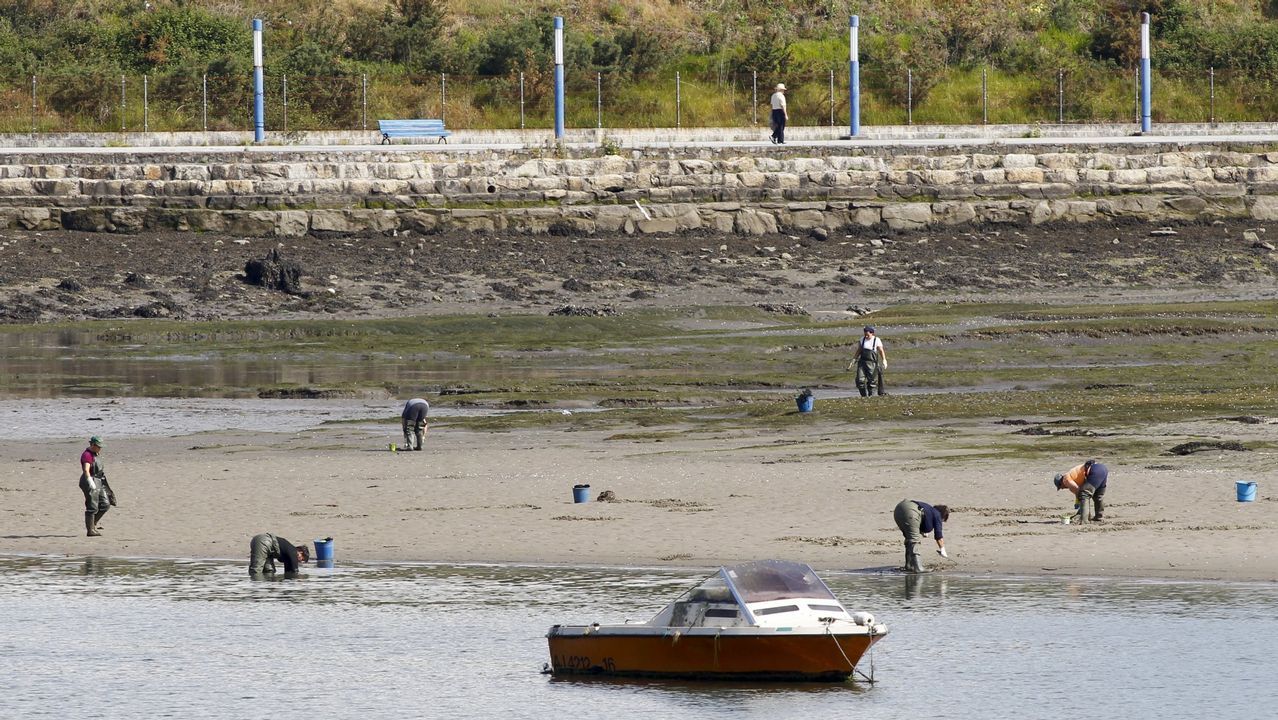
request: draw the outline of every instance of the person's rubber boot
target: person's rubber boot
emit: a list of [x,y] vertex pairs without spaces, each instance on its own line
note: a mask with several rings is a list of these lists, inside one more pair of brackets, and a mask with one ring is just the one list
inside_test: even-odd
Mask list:
[[1094,511],[1093,520],[1098,522],[1103,520],[1103,502],[1101,498],[1096,495],[1093,499]]
[[94,537],[102,535],[96,528],[95,514],[91,512],[86,512],[85,517],[86,535],[89,537]]
[[909,543],[906,551],[907,555],[906,572],[923,573],[927,571],[922,563],[918,553],[918,543]]
[[1080,496],[1078,512],[1076,519],[1076,523],[1079,525],[1085,525],[1088,523],[1090,512],[1089,506],[1090,504],[1089,499],[1081,497]]
[[108,510],[103,509],[96,513],[93,520],[95,528],[99,533],[103,530],[100,526],[101,520]]

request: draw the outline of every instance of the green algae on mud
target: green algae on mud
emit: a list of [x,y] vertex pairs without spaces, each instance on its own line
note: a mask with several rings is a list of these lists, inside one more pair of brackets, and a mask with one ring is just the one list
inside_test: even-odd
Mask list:
[[[567,317],[528,314],[435,316],[368,320],[295,320],[186,323],[153,320],[107,321],[30,328],[2,327],[6,367],[26,367],[49,383],[113,394],[225,397],[387,397],[433,391],[432,404],[490,409],[600,407],[601,413],[521,412],[439,421],[489,431],[536,425],[570,428],[675,427],[692,429],[822,423],[1058,416],[1077,417],[1112,426],[1217,415],[1272,414],[1277,410],[1271,370],[1278,362],[1278,301],[1220,301],[1144,304],[916,303],[885,308],[872,314],[891,358],[887,397],[822,399],[813,418],[796,413],[792,395],[803,387],[854,393],[846,365],[866,317],[788,315],[742,306],[629,310],[613,316]],[[121,365],[149,367],[129,383],[117,380]],[[0,392],[13,391],[15,380],[11,374],[0,381]],[[75,363],[45,362],[71,354]]]

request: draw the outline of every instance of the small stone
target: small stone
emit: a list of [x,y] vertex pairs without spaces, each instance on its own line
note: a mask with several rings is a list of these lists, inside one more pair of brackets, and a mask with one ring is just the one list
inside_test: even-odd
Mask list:
[[1243,237],[1244,241],[1249,242],[1255,244],[1260,242],[1259,235],[1255,232],[1251,230],[1247,230],[1243,232]]
[[246,245],[250,243],[250,241],[246,239],[237,239],[233,240],[233,242],[238,245]]
[[725,244],[721,244],[718,248],[720,252],[725,252],[728,250],[728,246]]
[[789,253],[783,252],[779,255],[782,260],[789,260],[793,259],[791,255]]
[[1176,231],[1169,227],[1164,227],[1154,230],[1149,233],[1152,236],[1174,236],[1179,234]]
[[873,247],[883,247],[884,243],[882,239],[870,239],[869,244]]
[[819,227],[814,227],[809,232],[809,236],[818,241],[823,242],[828,240],[829,232],[825,228]]
[[61,254],[62,250],[59,248],[54,247],[56,248],[52,248],[50,252],[53,254]]
[[1259,249],[1263,249],[1269,251],[1274,251],[1276,246],[1266,241],[1259,241],[1254,244],[1253,247]]

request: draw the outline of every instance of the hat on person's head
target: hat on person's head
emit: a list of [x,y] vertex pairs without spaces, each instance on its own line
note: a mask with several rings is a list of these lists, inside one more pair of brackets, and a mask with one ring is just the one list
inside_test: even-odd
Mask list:
[[1062,488],[1064,477],[1062,474],[1056,474],[1053,481],[1055,486],[1058,490]]
[[90,445],[95,445],[100,447],[104,445],[100,437],[95,435],[90,438],[89,441]]
[[875,331],[875,327],[871,325],[868,325],[863,328],[863,332],[874,333]]
[[787,89],[784,83],[779,83],[775,86],[775,90],[780,91],[784,91]]

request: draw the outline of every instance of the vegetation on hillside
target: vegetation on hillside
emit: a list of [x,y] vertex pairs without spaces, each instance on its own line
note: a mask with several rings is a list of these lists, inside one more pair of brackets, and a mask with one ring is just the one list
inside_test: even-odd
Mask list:
[[[355,127],[364,121],[364,77],[374,84],[371,111],[380,116],[442,113],[448,87],[441,88],[440,74],[460,79],[447,101],[456,121],[472,126],[516,126],[520,76],[534,125],[543,113],[552,78],[552,15],[565,16],[566,63],[579,101],[568,110],[575,125],[595,125],[595,89],[606,86],[615,125],[736,124],[778,78],[795,87],[799,123],[819,123],[846,101],[846,91],[827,88],[830,79],[846,88],[847,17],[859,14],[866,109],[882,122],[902,121],[907,108],[936,113],[939,121],[970,122],[982,70],[1009,111],[991,121],[1054,119],[1061,76],[1081,90],[1071,93],[1070,117],[1104,119],[1130,111],[1128,84],[1137,53],[1140,11],[1153,15],[1154,61],[1179,109],[1200,107],[1209,67],[1221,75],[1221,105],[1250,120],[1270,113],[1270,87],[1278,73],[1278,0],[830,0],[582,0],[574,3],[531,0],[0,0],[0,109],[0,125],[22,126],[35,76],[38,100],[33,116],[83,119],[82,125],[138,124],[126,111],[142,103],[119,100],[145,74],[158,103],[153,123],[192,124],[207,75],[209,96],[218,98],[214,127],[225,112],[240,113],[251,95],[251,17],[266,21],[266,69],[271,78],[291,77],[293,126]],[[688,105],[674,118],[669,101],[674,72],[689,83]],[[928,96],[943,83],[951,100]],[[1247,81],[1230,91],[1231,78]]]

